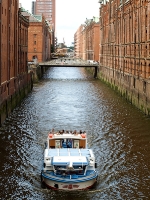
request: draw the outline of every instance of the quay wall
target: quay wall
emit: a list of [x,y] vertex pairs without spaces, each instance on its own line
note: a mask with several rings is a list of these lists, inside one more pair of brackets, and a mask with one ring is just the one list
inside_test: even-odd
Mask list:
[[[105,83],[116,92],[120,95],[137,108],[142,111],[145,115],[150,116],[150,80],[146,80],[141,78],[135,77],[130,74],[124,74],[121,72],[115,70],[108,67],[100,66],[98,69],[97,78],[101,80],[101,81]],[[86,68],[90,73],[94,74],[94,69],[90,68]]]
[[135,77],[130,74],[123,74],[123,73],[107,67],[100,66],[98,74],[98,78],[107,84],[114,90],[117,92],[128,101],[133,105],[139,109],[145,114],[149,116],[150,116],[150,80],[145,80],[141,78]]
[[41,78],[44,73],[47,69],[47,67],[42,67],[37,64],[34,64],[29,66],[29,73],[23,75],[19,75],[18,77],[13,78],[8,82],[3,83],[0,88],[1,92],[0,101],[0,127],[4,122],[5,120],[16,107],[19,106],[23,99],[27,97],[28,94],[32,91],[33,85],[37,83]]
[[0,90],[1,88],[0,105],[0,127],[4,122],[5,120],[10,114],[13,110],[15,108],[19,105],[20,105],[21,101],[30,93],[33,87],[32,74],[33,73],[28,73],[30,74],[20,75],[20,76],[13,79],[12,78],[8,85],[8,83],[6,83],[2,84]]
[[44,73],[42,68],[40,68],[42,67],[37,64],[31,64],[29,67],[29,71],[32,72],[32,77],[33,83],[35,83],[39,82],[39,81],[41,78],[43,74]]

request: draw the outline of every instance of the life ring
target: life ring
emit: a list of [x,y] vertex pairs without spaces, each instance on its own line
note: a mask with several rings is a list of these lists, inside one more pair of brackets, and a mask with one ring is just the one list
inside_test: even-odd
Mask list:
[[49,136],[49,138],[52,138],[53,136],[54,135],[50,133]]
[[86,134],[81,134],[82,139],[83,138],[86,138]]

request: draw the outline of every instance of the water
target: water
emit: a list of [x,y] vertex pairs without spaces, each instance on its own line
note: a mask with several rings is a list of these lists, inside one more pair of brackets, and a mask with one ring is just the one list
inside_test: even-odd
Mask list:
[[[104,84],[87,73],[84,69],[74,68],[67,68],[52,68],[47,71],[40,83],[34,86],[33,90],[20,106],[18,106],[0,129],[0,158],[1,162],[0,169],[0,199],[5,200],[36,200],[47,200],[49,199],[58,200],[62,199],[67,200],[74,200],[117,199],[150,199],[150,119],[126,101]],[[96,185],[93,189],[87,191],[67,192],[53,191],[41,188],[40,179],[40,173],[43,160],[44,144],[48,131],[54,128],[57,130],[85,130],[88,134],[88,146],[94,150],[98,165],[98,181]]]

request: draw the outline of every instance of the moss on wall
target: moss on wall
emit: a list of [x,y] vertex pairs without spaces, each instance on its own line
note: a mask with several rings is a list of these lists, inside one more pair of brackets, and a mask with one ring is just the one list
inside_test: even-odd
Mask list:
[[8,97],[9,98],[5,100],[0,106],[0,127],[5,120],[10,114],[13,110],[13,109],[19,105],[20,105],[20,104],[25,97],[31,92],[32,88],[32,80],[30,83],[21,89],[16,92],[12,95]]
[[[111,88],[118,93],[129,102],[133,105],[139,109],[145,114],[149,116],[150,116],[150,97],[142,92],[141,90],[141,92],[137,89],[132,86],[131,86],[130,82],[126,83],[127,82],[124,82],[122,74],[119,74],[118,79],[117,76],[111,77],[113,76],[109,75],[114,73],[109,73],[110,71],[112,69],[109,69],[109,71],[105,70],[105,68],[101,67],[101,71],[100,69],[96,77],[106,84]],[[137,80],[137,84],[135,82],[135,85],[139,85],[139,88],[143,88],[143,80]],[[90,69],[87,70],[92,73],[94,72]],[[131,76],[130,79],[135,78]],[[149,83],[148,85],[148,89],[150,87]],[[146,99],[145,97],[146,95]]]

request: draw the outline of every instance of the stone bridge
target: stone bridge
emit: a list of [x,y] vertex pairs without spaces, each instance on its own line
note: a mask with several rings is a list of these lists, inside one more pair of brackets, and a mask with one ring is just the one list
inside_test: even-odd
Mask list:
[[97,73],[99,65],[99,63],[98,62],[90,61],[86,61],[79,59],[69,59],[63,58],[61,59],[56,59],[49,61],[40,63],[38,64],[42,67],[40,68],[45,67],[82,67],[86,68],[87,67],[94,68],[95,70],[94,74],[94,78],[98,77],[97,76]]

